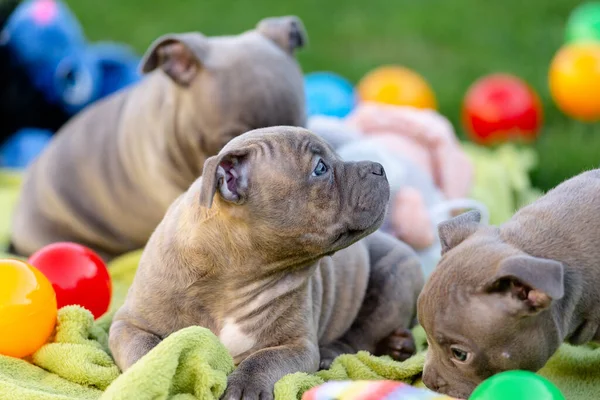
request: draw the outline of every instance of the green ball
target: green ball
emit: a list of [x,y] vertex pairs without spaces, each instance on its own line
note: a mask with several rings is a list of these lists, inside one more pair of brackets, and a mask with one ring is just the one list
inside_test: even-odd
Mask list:
[[546,379],[534,373],[526,371],[507,371],[495,375],[482,382],[473,392],[468,400],[565,400],[565,398],[556,386]]
[[570,43],[582,41],[600,41],[600,2],[588,2],[576,7],[572,12],[567,21],[565,33],[565,39],[567,43]]

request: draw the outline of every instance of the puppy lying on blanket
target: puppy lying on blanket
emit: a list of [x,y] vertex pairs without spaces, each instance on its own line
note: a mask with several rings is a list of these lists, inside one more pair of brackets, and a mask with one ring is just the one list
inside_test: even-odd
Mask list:
[[313,372],[328,366],[336,356],[361,350],[387,354],[403,359],[415,351],[408,329],[414,320],[417,298],[424,280],[416,255],[408,246],[388,235],[376,231],[383,221],[389,197],[389,186],[382,165],[371,162],[343,162],[321,138],[302,128],[273,127],[249,132],[229,142],[218,155],[205,161],[203,176],[172,204],[145,247],[135,278],[123,306],[116,312],[110,332],[110,348],[119,367],[124,371],[171,333],[188,326],[197,325],[209,328],[219,337],[239,365],[230,377],[225,398],[271,399],[274,384],[286,374],[300,371]]
[[200,175],[206,158],[217,153],[230,139],[251,129],[282,124],[303,126],[305,122],[303,76],[293,54],[307,39],[300,20],[294,17],[262,19],[255,30],[236,36],[206,37],[199,33],[172,34],[161,37],[151,45],[142,63],[142,70],[148,74],[140,83],[97,102],[76,116],[62,128],[47,149],[26,173],[21,196],[15,211],[12,230],[12,242],[17,253],[27,256],[49,243],[59,241],[75,241],[91,247],[107,259],[143,247],[170,204]]
[[426,332],[429,344],[423,380],[430,389],[465,399],[478,383],[495,373],[511,369],[540,370],[564,341],[574,345],[600,340],[600,170],[592,170],[564,182],[535,202],[516,213],[512,219],[499,227],[481,226],[477,212],[470,212],[440,224],[439,229],[444,255],[425,286],[418,302],[418,318]]

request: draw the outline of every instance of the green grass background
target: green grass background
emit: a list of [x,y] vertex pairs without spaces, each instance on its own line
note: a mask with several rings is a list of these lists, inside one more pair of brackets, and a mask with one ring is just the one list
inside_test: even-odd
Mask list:
[[540,159],[539,167],[533,173],[534,185],[546,190],[567,177],[600,164],[600,124],[585,124],[574,121],[561,114],[551,101],[547,83],[547,72],[552,57],[563,43],[565,23],[571,10],[580,2],[571,0],[248,0],[66,0],[81,21],[89,40],[116,40],[129,43],[142,53],[157,36],[165,33],[198,30],[208,35],[231,34],[252,28],[263,17],[290,14],[301,16],[309,35],[310,45],[298,55],[304,71],[329,70],[340,74],[356,83],[368,70],[383,64],[401,64],[416,70],[428,80],[436,93],[441,112],[451,119],[460,135],[464,136],[458,120],[462,99],[469,85],[480,76],[494,72],[509,72],[525,78],[538,92],[544,104],[545,125],[536,146]]

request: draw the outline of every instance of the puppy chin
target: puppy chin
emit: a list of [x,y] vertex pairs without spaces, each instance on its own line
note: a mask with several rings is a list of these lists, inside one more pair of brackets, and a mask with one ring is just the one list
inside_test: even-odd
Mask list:
[[375,216],[372,220],[365,224],[361,224],[360,226],[352,227],[348,230],[345,236],[347,237],[348,245],[349,245],[373,233],[379,229],[382,225],[386,215],[387,207],[384,207],[383,211]]

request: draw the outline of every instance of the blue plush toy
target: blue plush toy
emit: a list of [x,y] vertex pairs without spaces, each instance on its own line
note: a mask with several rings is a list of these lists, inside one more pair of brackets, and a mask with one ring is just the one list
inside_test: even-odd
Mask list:
[[[4,25],[0,37],[0,44],[8,50],[11,59],[19,68],[23,69],[35,88],[43,94],[47,102],[63,110],[67,116],[72,116],[88,105],[139,80],[141,76],[138,70],[140,58],[129,46],[108,42],[88,43],[77,19],[65,3],[59,0],[25,0],[16,7]],[[23,168],[40,152],[50,139],[52,132],[34,129],[23,125],[21,130],[13,134],[0,150],[0,167]]]
[[88,52],[93,55],[99,68],[102,79],[102,85],[100,85],[100,91],[98,94],[100,98],[104,97],[129,85],[130,84],[139,80],[141,76],[139,70],[139,57],[129,47],[108,42],[97,42],[88,46]]
[[27,72],[37,88],[44,93],[49,102],[61,105],[69,114],[73,115],[89,104],[115,91],[136,81],[140,78],[137,68],[139,57],[127,46],[108,43],[92,45],[88,44],[78,21],[67,5],[59,0],[26,0],[19,5],[11,15],[2,32],[2,43],[8,47],[13,57]]
[[0,146],[0,164],[3,168],[16,169],[20,169],[24,168],[39,156],[43,150],[50,141],[54,133],[45,129],[29,128],[24,128],[14,134]]

